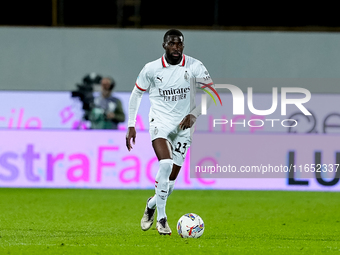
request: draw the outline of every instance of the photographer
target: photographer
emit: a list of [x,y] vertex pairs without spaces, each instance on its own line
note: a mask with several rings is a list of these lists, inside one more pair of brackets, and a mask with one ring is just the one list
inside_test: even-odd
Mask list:
[[109,77],[105,77],[101,79],[101,90],[100,95],[94,98],[93,104],[88,114],[88,118],[91,123],[91,129],[118,129],[118,123],[125,121],[125,115],[123,110],[121,101],[117,98],[111,95],[115,85],[113,78]]

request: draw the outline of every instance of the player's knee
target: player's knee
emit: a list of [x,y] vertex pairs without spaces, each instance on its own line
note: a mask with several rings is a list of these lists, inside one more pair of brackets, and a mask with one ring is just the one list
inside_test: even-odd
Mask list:
[[160,181],[169,181],[169,177],[172,171],[173,164],[173,160],[171,159],[164,159],[159,161],[159,169],[156,176],[156,180],[159,182]]

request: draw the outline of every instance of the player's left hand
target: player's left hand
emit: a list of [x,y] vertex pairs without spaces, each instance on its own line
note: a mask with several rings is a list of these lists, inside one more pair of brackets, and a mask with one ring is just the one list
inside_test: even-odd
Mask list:
[[194,115],[190,114],[188,114],[188,115],[184,117],[184,118],[180,123],[179,125],[180,129],[184,130],[188,128],[191,128],[195,122],[196,121],[196,117]]

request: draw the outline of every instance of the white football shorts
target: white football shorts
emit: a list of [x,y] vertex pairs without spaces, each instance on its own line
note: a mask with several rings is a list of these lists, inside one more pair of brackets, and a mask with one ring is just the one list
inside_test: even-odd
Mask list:
[[191,129],[182,130],[179,128],[179,124],[175,125],[167,123],[163,123],[154,121],[151,121],[149,131],[152,141],[158,138],[162,138],[167,139],[170,143],[172,147],[173,163],[179,166],[182,166],[184,162],[187,151],[191,144],[191,140],[190,131]]

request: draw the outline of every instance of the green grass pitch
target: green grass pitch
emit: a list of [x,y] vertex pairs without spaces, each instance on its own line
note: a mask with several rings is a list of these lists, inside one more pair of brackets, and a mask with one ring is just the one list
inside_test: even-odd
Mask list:
[[[149,231],[143,232],[140,228],[140,220],[144,210],[146,199],[153,194],[153,190],[98,190],[64,189],[0,189],[0,254],[163,254],[306,254],[340,254],[340,194],[329,192],[291,192],[269,191],[247,191],[175,190],[168,200],[167,208],[168,220],[173,232],[172,236],[160,236],[155,228],[155,223]],[[205,232],[200,239],[181,239],[177,233],[176,228],[177,220],[184,214],[191,212],[198,213],[205,221]]]

